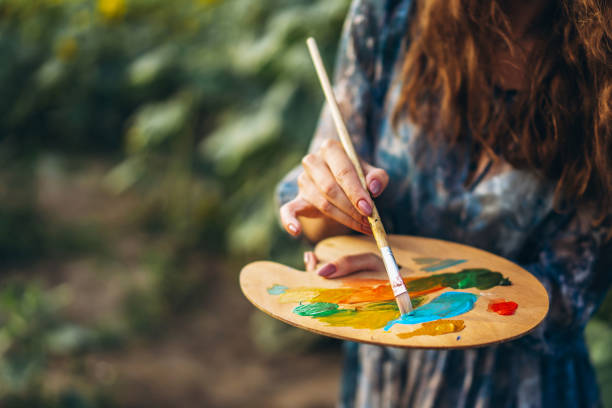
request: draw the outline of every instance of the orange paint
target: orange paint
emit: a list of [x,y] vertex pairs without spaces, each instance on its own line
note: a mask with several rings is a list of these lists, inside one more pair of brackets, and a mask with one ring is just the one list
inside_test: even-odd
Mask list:
[[512,301],[508,301],[505,299],[500,298],[498,299],[494,299],[489,302],[487,311],[496,313],[500,315],[513,315],[518,307],[518,304]]
[[441,285],[437,285],[431,288],[418,291],[410,291],[409,293],[411,297],[416,297],[421,296],[435,292],[441,290],[445,288],[446,287]]
[[[353,288],[361,288],[365,287],[369,288],[384,285],[389,285],[389,280],[374,279],[352,278],[342,278],[342,285]],[[406,283],[417,280],[422,279],[422,277],[404,277],[403,279],[404,283]]]
[[347,287],[356,288],[368,287],[369,288],[382,285],[388,284],[388,281],[378,279],[374,279],[352,278],[342,278],[342,285]]
[[[304,287],[284,289],[278,298],[282,303],[305,302],[304,301],[343,304],[355,304],[371,302],[391,301],[395,299],[388,281],[377,279],[344,278],[342,282],[344,287],[331,289],[325,288],[310,288]],[[493,286],[510,284],[509,280],[498,273],[483,269],[467,269],[459,272],[433,275],[425,277],[419,277],[403,278],[411,297],[418,297],[436,292],[448,287],[456,289],[467,289],[472,287],[483,288],[488,288]]]
[[[387,285],[381,285],[374,287],[365,287],[349,290],[352,292],[348,292],[344,295],[333,299],[334,302],[345,304],[352,304],[366,302],[386,301],[395,299],[390,285],[386,284]],[[445,288],[439,284],[434,287],[422,290],[409,292],[411,297],[417,297],[436,292]],[[315,301],[333,301],[327,298],[327,300],[315,299]],[[342,289],[338,289],[335,291],[339,291]]]
[[[436,335],[455,332],[463,329],[463,321],[435,321],[445,318],[453,317],[471,310],[476,299],[474,294],[459,292],[446,292],[431,300],[427,304],[420,306],[426,299],[426,295],[448,288],[459,289],[477,288],[483,290],[499,285],[507,286],[512,283],[500,273],[481,268],[473,268],[451,273],[436,274],[423,277],[415,277],[403,278],[409,292],[415,311],[414,315],[400,317],[393,293],[388,281],[379,279],[346,278],[336,281],[343,286],[334,288],[300,287],[290,288],[284,285],[276,284],[266,289],[269,294],[276,297],[280,303],[295,303],[299,304],[292,312],[301,316],[314,318],[333,326],[342,326],[360,329],[372,329],[389,328],[395,324],[414,324],[425,323],[419,329],[410,333],[403,333],[399,336],[405,338],[420,335]],[[501,314],[513,314],[517,306],[514,302],[506,302],[502,298],[498,305],[489,306],[491,311]]]
[[338,303],[345,303],[350,304],[366,302],[380,301],[393,300],[394,296],[391,288],[389,284],[370,288],[363,288],[355,289],[353,293],[348,294],[340,299]]

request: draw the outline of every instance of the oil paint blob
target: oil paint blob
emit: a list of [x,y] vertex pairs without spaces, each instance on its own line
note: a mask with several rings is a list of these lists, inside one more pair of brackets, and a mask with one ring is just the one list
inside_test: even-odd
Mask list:
[[288,287],[283,285],[276,284],[266,290],[271,295],[278,295],[283,293],[288,289],[290,289]]
[[[422,324],[420,328],[411,332],[398,334],[398,337],[404,339],[410,338],[416,336],[427,335],[434,336],[446,334],[459,332],[465,328],[465,324],[463,320],[439,320],[437,321],[427,322]],[[458,335],[457,341],[460,337]]]
[[[342,308],[336,303],[318,302],[300,305],[295,308],[293,312],[298,315],[312,317],[331,326],[351,327],[359,329],[378,329],[382,328],[391,320],[397,319],[400,315],[397,305],[395,301],[387,302],[373,302],[364,304],[351,308],[346,306]],[[411,298],[413,305],[416,307],[424,301],[424,297]]]
[[512,284],[509,279],[504,277],[501,273],[482,268],[474,268],[472,269],[464,269],[458,272],[450,273],[444,273],[417,279],[406,282],[407,287],[409,291],[416,291],[438,286],[447,287],[457,289],[477,288],[483,290],[489,289],[496,286],[508,286]]
[[426,304],[415,309],[412,314],[401,316],[400,318],[390,321],[383,329],[388,330],[396,324],[414,324],[427,322],[457,316],[466,313],[472,309],[477,299],[477,295],[465,292],[445,292]]
[[388,321],[396,318],[400,315],[398,310],[386,309],[388,310],[342,310],[338,313],[320,318],[319,320],[326,323],[331,326],[335,326],[350,327],[358,329],[379,329],[385,326]]
[[508,301],[505,299],[494,299],[489,302],[487,311],[496,313],[505,316],[510,315],[514,315],[517,308],[518,308],[518,304],[512,301]]
[[453,266],[466,262],[468,260],[445,259],[435,258],[414,258],[413,260],[419,265],[424,265],[421,269],[422,271],[431,272],[435,272]]
[[293,311],[294,313],[302,316],[319,317],[326,316],[330,314],[336,313],[339,305],[332,303],[321,302],[312,303],[298,306]]
[[[277,297],[280,303],[299,303],[292,312],[301,316],[311,317],[332,326],[352,327],[359,329],[383,329],[387,330],[395,324],[412,324],[425,323],[455,316],[465,313],[472,309],[477,296],[471,293],[457,292],[446,292],[425,304],[427,295],[449,288],[454,289],[467,289],[474,288],[485,290],[499,285],[504,286],[511,285],[510,280],[499,273],[481,267],[414,278],[403,278],[411,298],[415,313],[408,316],[400,317],[392,290],[387,280],[375,279],[345,278],[339,281],[343,287],[333,288],[301,287],[290,288],[278,283],[267,289],[269,294]],[[427,265],[440,265],[442,261],[452,261],[435,258],[427,258]],[[425,265],[424,258],[417,258]]]
[[[278,293],[271,293],[277,285],[267,289],[270,294],[278,294],[280,303],[319,302],[345,304],[356,304],[366,302],[391,301],[395,299],[388,281],[384,280],[348,278],[343,280],[344,288],[318,288],[306,287],[290,288]],[[411,297],[417,297],[436,292],[445,288],[462,289],[477,288],[483,290],[489,289],[495,286],[506,286],[511,285],[511,281],[498,272],[494,272],[487,269],[465,269],[458,272],[450,273],[445,273],[419,278],[403,278]]]

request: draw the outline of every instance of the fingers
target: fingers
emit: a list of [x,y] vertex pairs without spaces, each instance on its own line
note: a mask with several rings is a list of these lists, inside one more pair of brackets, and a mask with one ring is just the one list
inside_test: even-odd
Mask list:
[[343,256],[332,262],[324,264],[324,265],[316,271],[321,276],[327,278],[337,278],[361,271],[385,271],[383,260],[378,255],[371,253],[366,253],[364,254]]
[[308,251],[304,253],[304,258],[305,270],[308,272],[313,272],[316,268],[318,261],[315,254],[311,251]]
[[323,157],[335,179],[355,208],[364,216],[369,216],[372,214],[373,202],[369,195],[362,186],[354,166],[338,141],[328,140],[322,144],[321,152]]
[[329,218],[354,230],[367,234],[372,234],[367,218],[372,214],[374,204],[370,195],[377,197],[382,193],[389,183],[389,176],[384,170],[362,162],[366,183],[369,193],[362,186],[355,168],[339,142],[334,140],[327,140],[316,154],[310,154],[304,157],[302,163],[305,171],[298,178],[299,193],[297,198],[281,207],[280,213],[282,224],[289,234],[297,237],[302,231],[302,225],[297,217],[301,216],[310,218],[321,217]]
[[[371,235],[371,229],[366,220],[358,221],[339,209],[322,195],[312,180],[306,172],[303,172],[298,178],[298,184],[300,191],[300,195],[317,209],[321,213],[325,216],[334,220],[354,230]],[[297,215],[305,215],[298,212]]]
[[367,223],[363,215],[358,212],[336,180],[327,165],[320,156],[313,154],[308,154],[302,161],[305,171],[323,196],[336,207],[353,218],[357,223]]
[[386,171],[380,168],[375,167],[361,160],[361,164],[364,171],[367,186],[373,197],[378,197],[386,188],[389,182],[389,177]]
[[299,195],[295,199],[287,203],[280,208],[280,214],[281,222],[286,231],[292,236],[296,236],[300,234],[302,229],[301,224],[296,217],[309,211],[313,211],[312,204]]

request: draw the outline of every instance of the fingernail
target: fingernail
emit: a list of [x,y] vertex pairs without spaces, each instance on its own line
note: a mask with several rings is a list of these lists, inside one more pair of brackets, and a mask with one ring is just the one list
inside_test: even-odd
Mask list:
[[304,255],[304,264],[307,265],[308,265],[311,259],[311,255],[312,256],[310,252],[305,252]]
[[358,201],[357,205],[359,208],[365,215],[370,216],[372,213],[372,208],[368,202],[364,199],[362,199]]
[[325,277],[329,276],[335,272],[336,272],[336,267],[334,264],[330,263],[324,266],[317,272],[319,276]]
[[288,228],[291,233],[295,235],[298,231],[296,226],[292,224],[288,224],[287,228]]
[[382,187],[381,183],[377,180],[373,180],[369,185],[369,189],[372,194],[377,195],[380,193]]

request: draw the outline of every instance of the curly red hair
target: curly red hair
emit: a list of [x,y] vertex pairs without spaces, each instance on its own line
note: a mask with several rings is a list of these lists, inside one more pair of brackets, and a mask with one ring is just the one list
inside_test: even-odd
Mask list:
[[[410,42],[402,72],[403,89],[394,113],[395,124],[401,112],[407,112],[411,120],[432,135],[439,134],[451,142],[459,141],[469,129],[481,149],[506,160],[516,167],[532,169],[557,183],[556,194],[557,210],[572,205],[587,205],[595,211],[600,220],[609,215],[612,205],[612,3],[604,0],[553,0],[537,24],[539,42],[530,50],[521,50],[512,39],[510,22],[501,0],[429,0],[417,2],[417,18],[409,34]],[[511,104],[493,104],[495,89],[494,64],[500,48],[513,55],[522,51],[526,52],[529,72],[525,89],[519,90]]]

